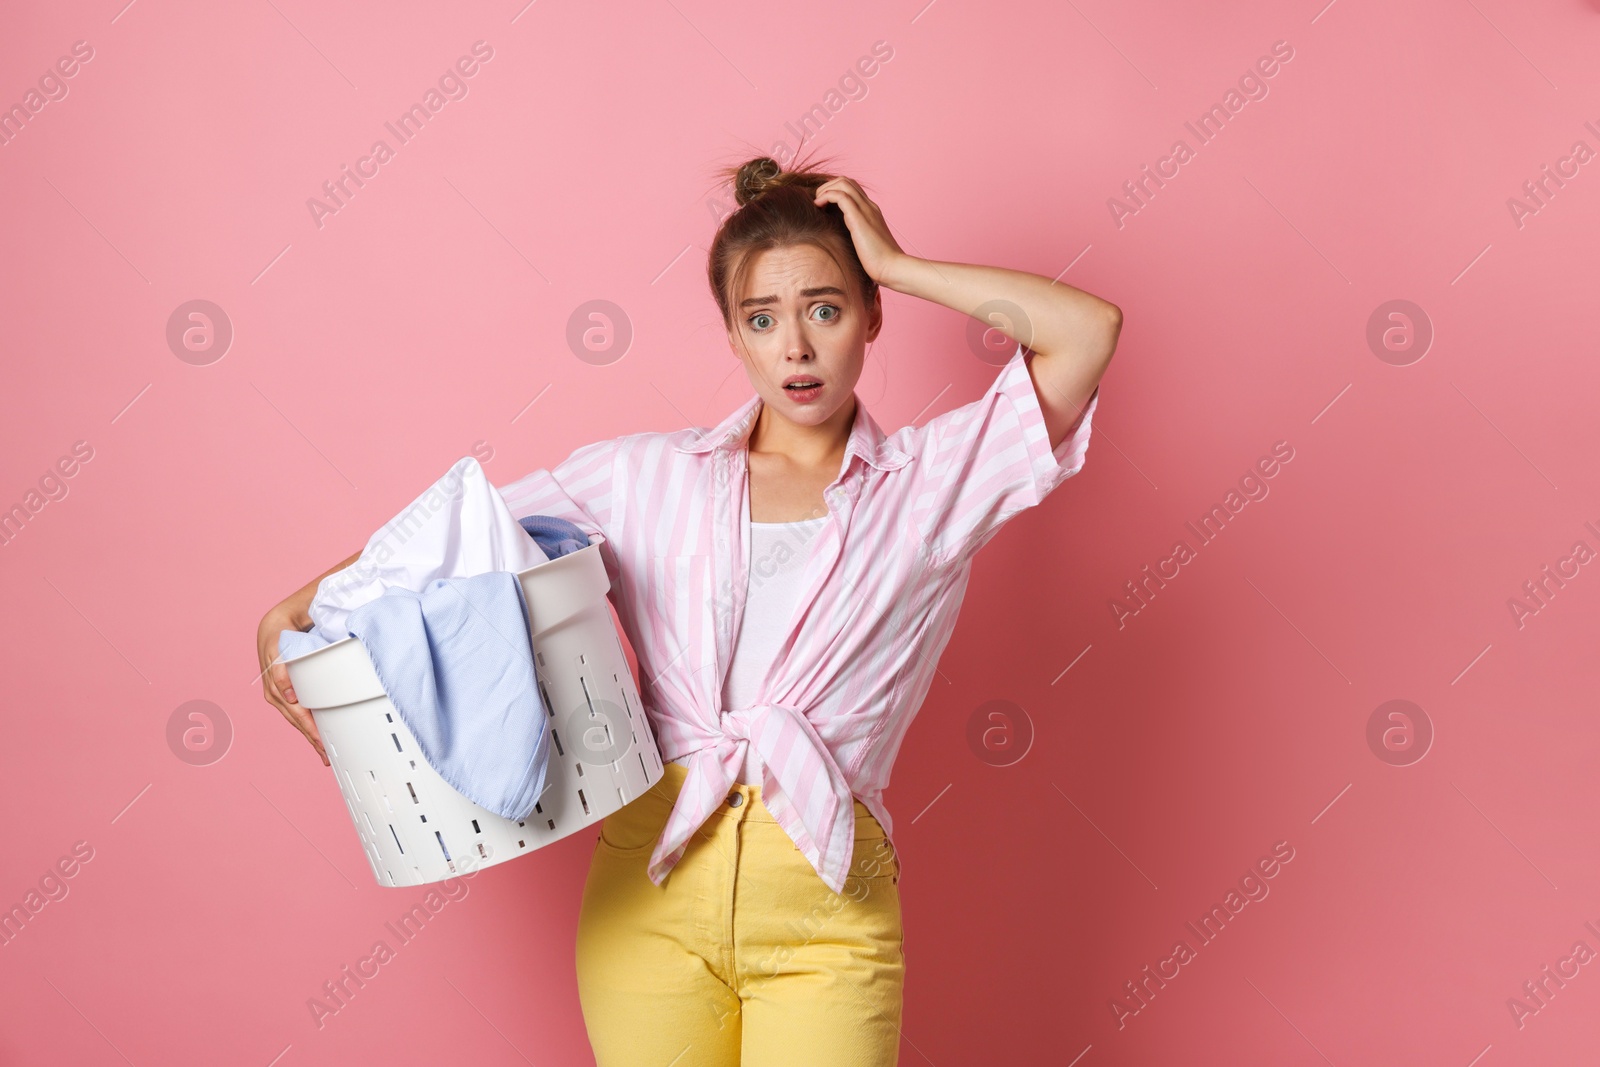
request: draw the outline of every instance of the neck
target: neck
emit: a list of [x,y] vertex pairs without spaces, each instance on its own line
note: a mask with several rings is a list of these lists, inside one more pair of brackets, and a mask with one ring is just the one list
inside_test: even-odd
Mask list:
[[850,398],[823,423],[813,426],[798,424],[780,414],[775,408],[764,402],[747,442],[751,452],[777,453],[800,465],[821,467],[840,464],[855,418],[857,399],[852,391]]

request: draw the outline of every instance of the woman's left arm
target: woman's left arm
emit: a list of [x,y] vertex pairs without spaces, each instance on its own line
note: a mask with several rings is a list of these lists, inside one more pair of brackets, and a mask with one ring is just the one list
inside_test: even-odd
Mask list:
[[924,260],[903,253],[890,263],[880,284],[895,291],[927,299],[971,316],[989,302],[1003,301],[1021,310],[1014,323],[1007,314],[990,314],[991,327],[1035,352],[1028,364],[1053,449],[1073,430],[1113,356],[1123,320],[1119,307],[1082,290],[1030,273],[998,267]]
[[818,187],[815,203],[835,203],[842,212],[863,267],[881,286],[943,305],[970,316],[992,301],[1005,301],[1021,310],[1017,322],[997,321],[1007,316],[990,316],[990,325],[1034,352],[1028,367],[1054,449],[1074,428],[1107,367],[1115,350],[1122,319],[1119,307],[1082,290],[1030,273],[997,267],[926,260],[905,253],[890,234],[881,211],[854,180],[841,176]]

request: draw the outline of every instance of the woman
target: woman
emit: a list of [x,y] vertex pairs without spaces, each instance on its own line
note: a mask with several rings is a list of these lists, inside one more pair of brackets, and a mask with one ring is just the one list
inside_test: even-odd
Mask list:
[[[714,428],[630,435],[581,447],[553,470],[539,470],[500,490],[514,515],[553,514],[601,534],[619,619],[638,657],[641,695],[667,766],[655,788],[603,821],[581,903],[576,956],[581,1006],[599,1065],[894,1065],[898,1056],[904,971],[898,860],[882,798],[893,761],[954,626],[974,553],[1007,521],[1082,468],[1100,381],[1114,350],[1122,321],[1115,305],[1031,273],[914,258],[898,247],[877,207],[854,180],[756,158],[731,172],[739,208],[719,227],[707,271],[731,344],[757,393]],[[886,437],[854,395],[868,346],[882,329],[881,285],[973,315],[1001,305],[1012,313],[993,327],[1020,344],[981,399]],[[315,580],[262,620],[261,663],[267,670],[284,626],[306,627]],[[310,715],[296,704],[281,663],[268,670],[265,696],[322,751]],[[916,395],[938,396],[938,378],[926,375]]]

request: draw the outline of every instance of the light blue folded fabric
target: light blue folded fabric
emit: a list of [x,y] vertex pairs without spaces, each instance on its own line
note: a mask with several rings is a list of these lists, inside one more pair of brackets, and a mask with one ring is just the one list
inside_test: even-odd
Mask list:
[[510,819],[522,819],[532,811],[544,787],[549,751],[548,717],[536,684],[521,585],[510,572],[495,572],[467,578],[435,579],[421,594],[397,587],[351,613],[349,629],[365,645],[378,678],[430,764],[453,788],[484,808]]
[[[471,801],[503,817],[520,820],[531,813],[545,786],[549,749],[548,717],[536,682],[523,591],[514,574],[502,570],[469,577],[434,579],[421,593],[393,585],[379,597],[351,611],[346,625],[351,636],[361,639],[383,688],[420,747],[424,758],[445,781]],[[573,524],[545,515],[518,520],[551,559],[588,546],[587,536]],[[314,632],[280,631],[280,655],[288,661],[328,644]]]
[[326,640],[313,631],[304,632],[286,629],[280,631],[279,654],[284,661],[293,660],[327,646],[330,642]]
[[579,527],[569,521],[554,516],[530,515],[517,520],[523,529],[533,538],[548,558],[553,559],[589,546],[588,535]]

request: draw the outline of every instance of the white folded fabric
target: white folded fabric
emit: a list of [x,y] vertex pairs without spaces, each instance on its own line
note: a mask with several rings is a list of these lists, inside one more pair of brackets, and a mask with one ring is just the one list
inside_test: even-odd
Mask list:
[[382,596],[386,588],[397,586],[420,593],[435,579],[473,576],[496,571],[522,572],[549,559],[513,516],[496,488],[491,485],[476,458],[465,457],[370,538],[358,561],[322,580],[308,610],[314,626],[311,633],[330,643],[348,637],[347,621],[351,611]]

